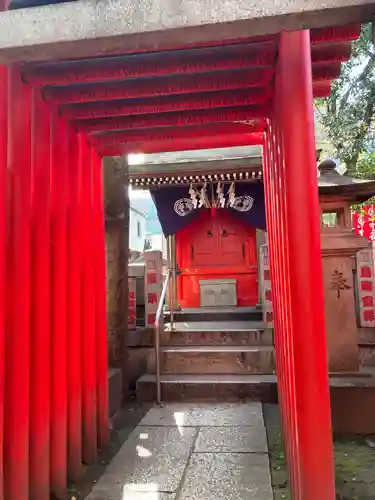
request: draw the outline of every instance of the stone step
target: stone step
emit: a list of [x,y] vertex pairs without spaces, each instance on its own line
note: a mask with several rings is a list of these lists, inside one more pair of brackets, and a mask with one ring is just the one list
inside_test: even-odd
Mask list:
[[236,322],[226,323],[214,322],[210,324],[199,322],[196,323],[192,322],[187,324],[175,323],[175,330],[170,331],[170,324],[165,325],[166,330],[163,334],[164,343],[170,345],[176,346],[191,345],[248,345],[252,346],[263,345],[273,346],[273,333],[271,329],[266,329],[264,324],[259,322],[248,322],[244,323]]
[[[258,307],[206,307],[205,308],[191,309],[184,309],[180,311],[174,311],[174,320],[180,322],[199,321],[262,321],[263,317],[262,309]],[[169,312],[166,312],[166,318],[169,318]]]
[[[274,348],[272,346],[220,345],[205,346],[201,345],[196,346],[190,345],[188,346],[170,346],[161,348],[160,363],[161,361],[161,373],[168,374],[274,374],[275,368]],[[148,355],[147,362],[147,373],[155,373],[155,354],[152,350]]]
[[[246,400],[277,403],[277,384],[275,375],[176,375],[166,374],[161,376],[162,401],[233,401]],[[156,400],[156,380],[155,375],[150,374],[146,374],[137,381],[137,400],[140,402],[148,402]]]

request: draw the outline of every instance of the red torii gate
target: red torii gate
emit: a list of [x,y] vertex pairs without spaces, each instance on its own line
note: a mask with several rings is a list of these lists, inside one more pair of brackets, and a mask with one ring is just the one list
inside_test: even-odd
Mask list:
[[350,55],[350,41],[359,36],[359,25],[341,28],[285,33],[275,36],[242,40],[215,47],[142,54],[36,64],[17,64],[1,68],[0,153],[0,185],[3,191],[0,206],[0,312],[1,408],[0,433],[4,441],[0,466],[0,500],[47,500],[51,491],[59,498],[65,498],[67,480],[79,477],[82,462],[91,463],[108,439],[107,410],[107,344],[105,324],[105,273],[103,196],[101,156],[255,144],[265,145],[265,189],[271,261],[278,382],[283,425],[293,496],[297,500],[334,500],[334,479],[325,337],[319,218],[312,98],[329,94],[331,80],[339,76],[340,64]]

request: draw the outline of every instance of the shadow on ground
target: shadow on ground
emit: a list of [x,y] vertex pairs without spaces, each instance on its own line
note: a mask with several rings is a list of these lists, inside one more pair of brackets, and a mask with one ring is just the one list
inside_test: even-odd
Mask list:
[[131,433],[138,425],[152,405],[148,404],[144,404],[140,405],[134,402],[126,405],[111,421],[111,428],[110,442],[108,447],[100,453],[96,462],[86,468],[81,480],[76,484],[72,485],[69,489],[69,499],[84,500],[91,491],[93,486],[99,479],[105,471],[107,466],[118,452]]
[[[373,441],[362,438],[340,438],[335,439],[334,447],[335,455],[335,467],[337,500],[375,500],[375,448],[371,446]],[[272,482],[275,500],[291,500],[289,488],[284,451],[281,434],[278,405],[265,404],[263,409],[267,431],[271,468]]]

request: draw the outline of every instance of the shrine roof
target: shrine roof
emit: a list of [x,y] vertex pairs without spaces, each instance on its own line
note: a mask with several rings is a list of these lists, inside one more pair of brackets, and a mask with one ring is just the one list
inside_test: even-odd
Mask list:
[[[88,140],[102,156],[115,156],[223,148],[238,148],[246,146],[261,146],[264,141],[264,133],[274,97],[274,77],[278,54],[279,35],[262,36],[202,42],[187,46],[181,45],[170,50],[147,52],[119,53],[97,57],[21,64],[22,78],[32,86],[40,88],[44,97],[77,131],[87,135]],[[329,95],[332,81],[339,77],[342,62],[350,58],[351,42],[359,36],[361,25],[311,29],[311,52],[313,97],[324,97]],[[190,161],[184,152],[185,158],[173,162]]]
[[238,181],[261,180],[263,176],[263,166],[262,147],[253,147],[222,148],[214,150],[187,151],[175,153],[166,153],[141,156],[142,163],[129,161],[129,170],[130,182],[134,187],[145,188],[164,185],[174,185],[196,183],[219,180],[224,181]]
[[128,162],[130,166],[139,166],[146,165],[151,168],[153,165],[166,164],[170,164],[212,161],[224,160],[247,159],[253,158],[260,159],[262,158],[262,146],[245,146],[241,147],[223,148],[184,151],[159,153],[142,155],[140,159],[128,157]]
[[354,178],[348,175],[341,174],[336,170],[336,166],[334,162],[330,160],[325,160],[318,167],[320,174],[318,180],[319,193],[325,195],[343,195],[354,202],[363,202],[367,200],[375,194],[375,180],[370,180]]

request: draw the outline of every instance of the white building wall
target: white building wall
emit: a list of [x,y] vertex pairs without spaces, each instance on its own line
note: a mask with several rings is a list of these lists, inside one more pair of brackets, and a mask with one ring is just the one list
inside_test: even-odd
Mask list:
[[146,222],[145,216],[137,211],[130,207],[129,219],[129,246],[130,250],[134,251],[143,252],[145,240]]

